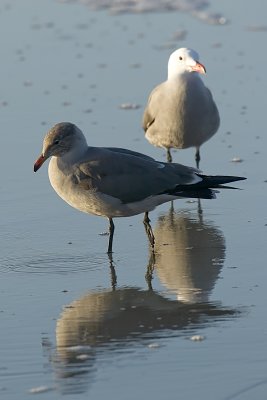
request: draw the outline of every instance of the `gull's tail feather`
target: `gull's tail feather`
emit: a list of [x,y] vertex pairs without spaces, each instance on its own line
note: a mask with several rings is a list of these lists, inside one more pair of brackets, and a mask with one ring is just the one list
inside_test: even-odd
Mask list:
[[174,188],[171,189],[164,192],[178,197],[196,198],[211,199],[216,198],[215,192],[219,192],[212,189],[238,189],[230,186],[224,186],[224,184],[237,181],[247,179],[243,177],[231,176],[211,176],[196,174],[203,179],[199,182],[192,184],[182,185],[178,185]]
[[201,188],[199,189],[191,189],[187,191],[184,190],[180,191],[176,190],[174,194],[179,197],[192,198],[211,199],[217,198],[216,197],[216,193],[218,193],[218,191],[211,189],[205,188]]

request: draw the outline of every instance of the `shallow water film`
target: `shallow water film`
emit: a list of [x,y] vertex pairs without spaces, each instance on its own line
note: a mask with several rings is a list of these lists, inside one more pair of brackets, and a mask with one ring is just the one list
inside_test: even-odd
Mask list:
[[[0,399],[23,400],[36,397],[57,400],[68,395],[72,399],[168,399],[265,400],[267,395],[266,242],[267,237],[266,102],[266,23],[267,3],[257,0],[253,2],[234,1],[111,1],[3,0],[0,4],[1,75],[0,89],[1,144],[0,319]],[[220,190],[215,199],[183,199],[161,205],[149,214],[155,237],[155,254],[151,253],[141,216],[115,219],[114,253],[107,256],[107,219],[78,212],[62,201],[53,190],[47,176],[48,162],[34,175],[33,164],[41,152],[43,137],[50,127],[61,121],[73,122],[82,129],[90,145],[123,147],[144,153],[161,161],[166,159],[165,151],[150,144],[144,137],[141,121],[147,98],[153,87],[166,79],[168,57],[178,47],[191,47],[197,51],[208,72],[201,78],[213,92],[222,120],[218,132],[202,146],[200,168],[208,174],[245,176],[248,180],[236,183],[237,190]],[[173,161],[195,167],[194,149],[173,151]]]

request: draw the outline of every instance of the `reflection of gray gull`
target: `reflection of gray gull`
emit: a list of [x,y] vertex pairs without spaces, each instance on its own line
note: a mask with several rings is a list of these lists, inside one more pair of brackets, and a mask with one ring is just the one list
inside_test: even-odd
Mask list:
[[94,291],[75,301],[65,308],[57,322],[56,330],[57,352],[54,358],[54,367],[56,371],[58,387],[63,393],[87,390],[89,384],[93,379],[95,370],[94,365],[99,355],[103,361],[103,355],[108,356],[115,352],[127,347],[134,341],[146,343],[160,336],[160,331],[169,330],[177,331],[178,336],[186,328],[205,327],[205,323],[218,320],[222,318],[236,315],[236,310],[222,308],[219,304],[201,303],[193,305],[165,298],[152,290],[143,290],[136,288],[124,288],[126,289]]
[[207,301],[209,295],[222,268],[225,256],[225,241],[222,232],[217,228],[212,225],[210,221],[203,221],[197,218],[193,218],[190,213],[176,213],[171,210],[168,214],[161,216],[158,221],[155,231],[155,239],[157,256],[156,259],[156,272],[162,284],[177,294],[179,300],[190,302]]

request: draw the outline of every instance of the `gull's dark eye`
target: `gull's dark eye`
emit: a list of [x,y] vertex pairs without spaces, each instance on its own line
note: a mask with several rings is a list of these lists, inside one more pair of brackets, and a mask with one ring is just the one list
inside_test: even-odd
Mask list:
[[55,139],[57,140],[54,140],[54,143],[55,145],[59,144],[60,140],[59,139]]
[[183,60],[183,57],[181,56],[180,55],[179,60]]

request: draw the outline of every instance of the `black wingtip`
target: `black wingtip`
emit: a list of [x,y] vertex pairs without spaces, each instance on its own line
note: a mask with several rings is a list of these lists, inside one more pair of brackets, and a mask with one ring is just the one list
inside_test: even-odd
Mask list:
[[245,180],[248,178],[244,177],[239,177],[233,176],[231,177],[232,176],[228,177],[234,179],[231,181],[236,181]]
[[232,186],[221,185],[217,185],[216,188],[221,189],[231,189],[238,190],[242,190],[244,189]]
[[246,177],[232,176],[225,176],[217,175],[211,176],[199,174],[196,175],[199,175],[202,179],[202,181],[196,184],[196,186],[213,188],[217,188],[220,185],[227,184],[233,182],[244,180],[248,179]]

